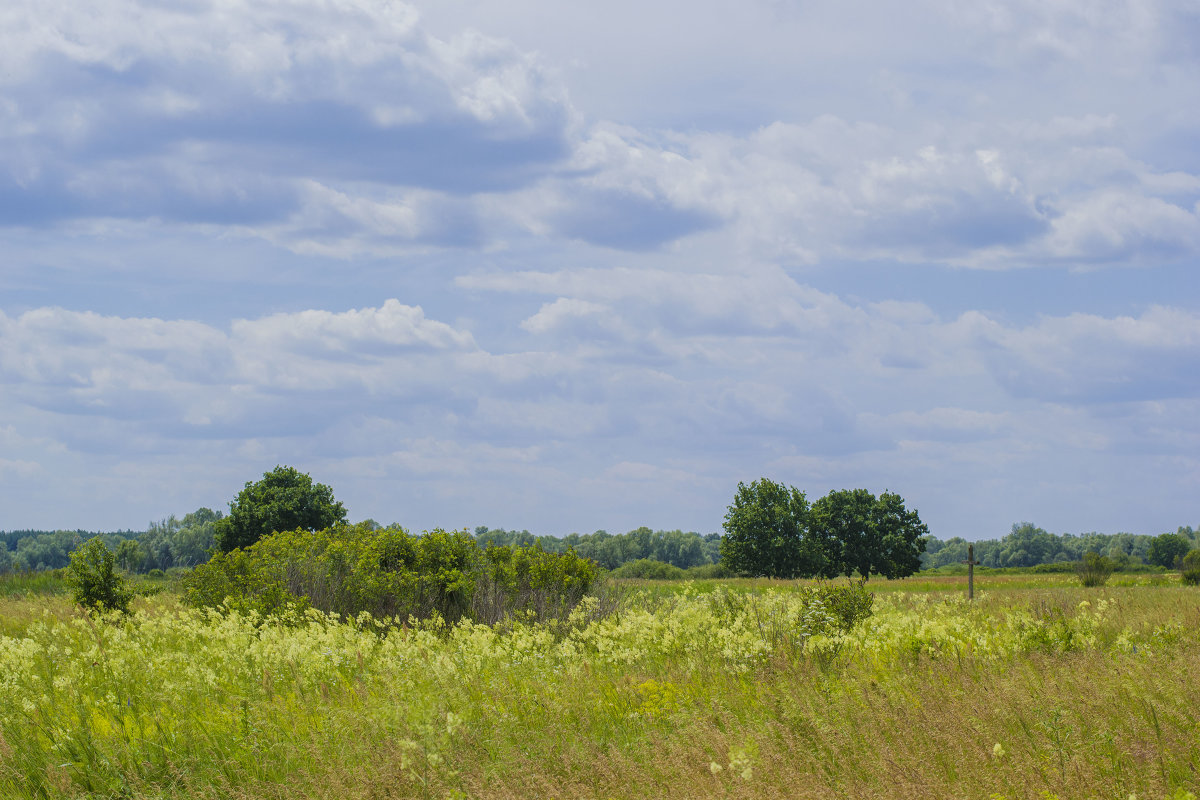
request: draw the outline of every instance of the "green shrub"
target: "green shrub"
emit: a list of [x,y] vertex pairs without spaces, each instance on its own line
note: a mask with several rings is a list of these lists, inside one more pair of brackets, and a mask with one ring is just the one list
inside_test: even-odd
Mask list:
[[216,554],[209,563],[197,566],[185,580],[185,601],[194,606],[224,607],[265,616],[295,616],[310,608],[349,617],[365,611],[378,619],[441,618],[452,623],[464,617],[494,622],[513,614],[531,614],[539,618],[557,617],[569,612],[597,579],[596,565],[570,552],[560,555],[545,553],[539,548],[490,548],[485,553],[468,533],[435,530],[416,537],[399,527],[377,528],[367,525],[341,525],[318,531],[297,530],[265,536],[250,547]]
[[1184,584],[1192,586],[1200,585],[1200,549],[1193,549],[1183,556],[1181,562],[1182,572],[1181,577]]
[[166,574],[163,570],[158,568],[155,568],[150,570],[146,573],[146,577],[150,579],[161,579],[165,578]]
[[1082,586],[1087,587],[1098,587],[1106,584],[1115,568],[1113,561],[1109,558],[1090,551],[1084,555],[1077,568],[1079,579]]
[[686,571],[686,577],[689,579],[700,580],[714,580],[735,577],[735,574],[726,567],[722,561],[716,563],[706,564],[689,567]]
[[842,631],[849,631],[859,622],[871,616],[875,596],[867,590],[863,582],[859,581],[848,585],[819,585],[812,590],[815,596],[820,599],[827,611],[831,612]]
[[645,558],[626,562],[612,571],[609,577],[625,579],[664,580],[682,580],[689,574],[682,569],[668,563],[652,559]]
[[66,570],[65,580],[74,592],[74,601],[83,608],[100,612],[117,610],[128,613],[133,594],[127,586],[124,578],[116,569],[114,555],[98,536],[91,539],[70,554],[70,562]]
[[1065,561],[1063,562],[1056,562],[1039,564],[1029,568],[1029,572],[1035,574],[1062,574],[1076,572],[1078,568],[1078,562]]
[[513,615],[524,614],[543,620],[564,619],[594,585],[601,571],[595,563],[577,555],[573,549],[561,554],[546,553],[538,542],[530,546],[489,546],[484,553],[484,569],[477,586],[471,609],[472,618],[478,622],[494,623]]

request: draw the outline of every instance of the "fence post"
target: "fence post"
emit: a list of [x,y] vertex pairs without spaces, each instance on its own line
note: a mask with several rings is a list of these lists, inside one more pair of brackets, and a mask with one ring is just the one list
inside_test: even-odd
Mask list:
[[974,593],[974,585],[973,572],[974,566],[980,563],[974,559],[973,550],[973,544],[969,544],[968,549],[968,558],[965,562],[968,566],[968,599],[973,601]]

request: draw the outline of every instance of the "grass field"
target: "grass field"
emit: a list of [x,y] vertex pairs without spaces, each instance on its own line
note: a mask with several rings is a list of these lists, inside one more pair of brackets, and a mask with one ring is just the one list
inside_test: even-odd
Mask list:
[[576,797],[1185,798],[1200,792],[1200,592],[1161,576],[1140,574],[1099,589],[1082,589],[1065,575],[1001,575],[978,581],[976,603],[965,603],[965,577],[941,576],[868,584],[876,594],[874,615],[847,633],[820,633],[797,583],[770,581],[629,584],[609,589],[610,614],[589,604],[559,631],[528,625],[386,628],[365,617],[346,625],[315,614],[292,626],[186,610],[171,589],[136,601],[133,617],[98,622],[77,612],[64,594],[45,582],[0,593],[0,797],[230,798]]

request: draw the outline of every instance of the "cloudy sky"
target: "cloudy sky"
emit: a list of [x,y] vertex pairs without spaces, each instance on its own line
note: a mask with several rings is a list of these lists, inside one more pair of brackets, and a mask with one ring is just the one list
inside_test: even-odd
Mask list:
[[1024,0],[887,4],[854,0],[616,0],[553,3],[542,0],[95,0],[17,0],[0,6],[0,528],[133,528],[202,506],[224,508],[245,482],[282,463],[331,485],[352,516],[420,528],[490,525],[554,534],[649,527],[717,531],[738,481],[767,476],[819,496],[836,487],[900,492],[940,537],[994,538],[1025,519],[1056,532],[1158,532],[1200,523],[1200,8],[1194,0]]

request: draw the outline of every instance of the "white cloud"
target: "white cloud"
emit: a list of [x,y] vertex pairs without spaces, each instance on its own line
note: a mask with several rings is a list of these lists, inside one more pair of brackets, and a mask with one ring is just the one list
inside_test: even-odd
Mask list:
[[128,0],[106,0],[85,11],[58,3],[21,4],[8,11],[9,23],[0,37],[0,85],[4,86],[1,168],[18,180],[8,191],[23,199],[0,223],[45,226],[76,218],[157,219],[167,223],[242,225],[298,248],[322,238],[310,229],[319,213],[340,222],[340,239],[365,234],[384,241],[463,240],[412,209],[414,194],[437,211],[438,197],[519,187],[543,175],[562,159],[573,114],[562,90],[532,55],[471,31],[444,41],[425,35],[414,10],[404,3],[280,2],[166,6]]
[[[596,187],[623,187],[625,213],[654,221],[661,236],[676,238],[712,229],[719,220],[737,244],[738,260],[781,260],[803,264],[833,258],[933,261],[988,268],[1037,266],[1047,263],[1134,263],[1155,258],[1179,258],[1200,253],[1195,209],[1178,206],[1176,197],[1194,197],[1200,175],[1151,168],[1104,140],[1114,138],[1111,117],[1056,118],[996,130],[954,122],[928,140],[911,131],[848,122],[825,114],[807,123],[774,123],[745,136],[668,134],[653,140],[627,129],[598,127],[577,151],[586,172],[581,198]],[[544,184],[525,199],[529,208],[538,209],[529,230],[545,235],[544,221],[555,207],[579,208],[574,225],[559,225],[559,232],[611,246],[637,250],[647,241],[633,222],[613,230],[612,212],[578,206],[579,178],[566,184]],[[638,205],[649,198],[656,206]]]
[[1084,313],[1046,319],[1021,330],[994,329],[983,335],[999,347],[987,355],[998,380],[1017,395],[1080,403],[1191,398],[1200,393],[1200,315],[1166,307],[1153,307],[1139,317],[1104,318]]
[[1200,125],[1200,17],[1172,2],[912,4],[892,9],[854,2],[772,0],[544,5],[524,0],[447,0],[385,3],[309,0],[175,4],[105,0],[82,9],[56,1],[0,7],[0,220],[7,244],[0,313],[0,470],[34,506],[55,507],[45,475],[95,510],[205,496],[210,505],[274,462],[313,465],[358,486],[356,500],[437,518],[438,508],[504,525],[488,509],[513,509],[560,528],[623,521],[714,529],[731,484],[775,470],[815,491],[850,484],[909,490],[946,523],[1077,507],[1126,519],[1118,498],[1139,492],[1164,516],[1186,505],[1196,478],[1197,313],[1188,268],[1200,253],[1200,168],[1193,135]]
[[[238,321],[226,330],[195,322],[111,317],[46,308],[0,319],[0,367],[6,376],[0,406],[12,421],[4,436],[27,443],[5,453],[5,472],[27,481],[58,465],[143,449],[147,460],[187,447],[228,452],[231,466],[298,461],[362,481],[361,502],[384,503],[386,479],[423,485],[443,501],[489,513],[444,482],[482,482],[478,497],[499,501],[509,480],[527,481],[521,495],[533,503],[556,491],[596,513],[629,482],[650,483],[674,497],[704,496],[716,516],[722,503],[713,488],[769,470],[818,493],[845,483],[928,493],[951,510],[958,502],[930,489],[949,464],[960,465],[951,485],[972,479],[1014,487],[1039,459],[1060,463],[1073,452],[1098,462],[1165,457],[1194,472],[1192,449],[1200,429],[1181,436],[1194,405],[1200,318],[1181,309],[1155,308],[1136,318],[1071,315],[1015,327],[977,313],[944,320],[919,304],[889,302],[855,306],[767,273],[764,285],[739,292],[729,276],[698,275],[671,284],[659,275],[617,286],[587,272],[477,278],[471,288],[539,288],[553,295],[538,325],[526,325],[527,349],[507,354],[489,353],[489,343],[396,301],[344,312],[316,310]],[[594,340],[562,338],[560,326],[597,314],[630,333],[620,346],[598,347]],[[722,331],[711,323],[690,324],[698,315],[753,315],[753,297],[776,297],[775,322]],[[37,438],[66,444],[48,458],[32,456]],[[626,498],[649,504],[651,492],[637,489]],[[647,338],[655,344],[653,359],[638,345]]]
[[550,303],[544,304],[537,313],[519,324],[522,329],[537,334],[560,332],[576,323],[593,321],[599,316],[603,322],[603,316],[611,312],[605,305],[575,298],[560,298]]
[[1105,190],[1088,197],[1068,208],[1054,221],[1048,248],[1051,254],[1061,259],[1086,263],[1119,261],[1142,264],[1200,254],[1200,207],[1187,209],[1162,199],[1128,191]]
[[238,350],[263,351],[275,355],[285,353],[335,360],[352,359],[356,356],[384,355],[397,352],[455,349],[474,349],[475,343],[469,333],[458,331],[447,324],[427,319],[420,307],[406,306],[391,298],[379,308],[357,309],[339,313],[317,310],[277,314],[255,320],[236,320],[231,327]]
[[14,395],[31,405],[59,412],[135,420],[172,435],[235,436],[245,434],[247,425],[289,431],[294,425],[324,427],[332,422],[313,401],[283,402],[281,392],[294,392],[301,396],[338,392],[324,400],[344,409],[362,409],[375,394],[387,398],[416,395],[446,397],[454,389],[441,381],[455,358],[478,350],[470,334],[424,317],[422,310],[390,300],[380,307],[336,313],[316,310],[235,321],[228,333],[198,322],[111,317],[53,309],[36,309],[13,319],[0,314],[0,370],[12,381]]
[[[403,4],[288,2],[167,7],[126,0],[107,0],[84,14],[53,2],[12,8],[1,60],[7,85],[0,163],[13,177],[5,223],[39,227],[98,217],[237,228],[302,254],[346,258],[450,247],[507,246],[514,241],[574,240],[617,250],[652,251],[680,242],[709,250],[715,236],[733,258],[809,264],[830,259],[931,261],[985,267],[1127,263],[1195,255],[1200,246],[1194,206],[1200,176],[1189,170],[1151,168],[1129,153],[1129,121],[1111,108],[1053,109],[1035,105],[987,125],[988,114],[946,113],[934,119],[831,107],[761,119],[742,133],[640,128],[615,120],[583,120],[572,108],[560,76],[529,49],[470,30],[431,37],[412,6]],[[920,4],[911,17],[887,22],[911,28],[917,18],[999,48],[942,46],[931,58],[999,60],[1016,42],[1022,58],[1095,63],[1101,52],[1137,65],[1155,57],[1172,13],[1168,6],[1117,4],[1098,16],[1087,5],[1065,4],[955,10]],[[811,14],[828,22],[857,11],[823,4],[810,10],[770,4],[752,9],[751,20],[803,32]],[[872,37],[885,22],[857,19],[851,34]],[[873,55],[907,64],[915,55],[902,48]],[[712,26],[719,17],[693,11],[699,25]]]

